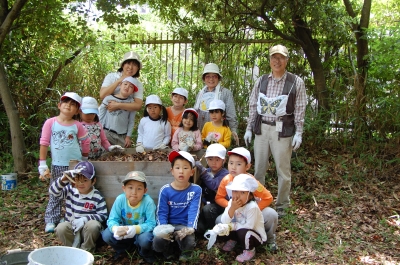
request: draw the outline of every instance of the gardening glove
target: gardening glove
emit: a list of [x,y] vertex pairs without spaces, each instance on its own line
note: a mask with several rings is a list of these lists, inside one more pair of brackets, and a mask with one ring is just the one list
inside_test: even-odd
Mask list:
[[67,177],[67,178],[71,183],[75,183],[74,177],[75,179],[75,174],[80,173],[81,170],[76,170],[74,169],[72,170],[65,171],[64,170],[63,175]]
[[153,148],[153,150],[164,149],[168,148],[168,146],[167,146],[163,143],[162,143],[158,145]]
[[250,144],[252,139],[252,132],[249,130],[247,130],[244,136],[244,140],[247,148],[248,144]]
[[216,232],[212,230],[208,230],[204,235],[205,238],[208,239],[207,249],[209,250],[214,244],[215,243],[217,238],[217,234]]
[[116,151],[124,151],[124,148],[119,145],[111,145],[108,149],[109,152]]
[[296,151],[300,146],[302,142],[302,133],[298,132],[296,132],[294,136],[292,141],[293,151]]
[[211,143],[212,142],[217,142],[217,140],[214,135],[213,133],[209,133],[205,139],[207,141]]
[[88,157],[84,156],[83,155],[81,160],[84,161],[88,161]]
[[48,166],[47,165],[46,160],[39,160],[39,162],[38,171],[41,176],[44,176],[45,175],[45,171],[48,170]]
[[232,136],[234,139],[236,145],[239,146],[239,138],[237,133],[236,132],[232,132]]
[[72,221],[72,228],[74,229],[74,233],[77,233],[85,224],[87,220],[84,216],[83,218],[75,219]]
[[199,171],[201,176],[207,169],[202,165],[202,163],[200,161],[196,161],[195,164],[196,167]]
[[228,236],[230,232],[232,229],[232,224],[224,224],[220,223],[216,225],[215,225],[212,230],[213,231],[218,235],[221,236]]
[[188,235],[190,235],[194,233],[195,232],[194,228],[189,227],[185,227],[179,230],[174,233],[175,235],[175,237],[177,237],[181,240],[182,240]]
[[132,225],[131,226],[127,226],[128,228],[128,232],[127,230],[125,237],[124,235],[123,239],[133,238],[136,234],[136,225]]
[[126,226],[114,226],[112,230],[114,231],[113,235],[116,240],[122,240],[125,235],[126,235],[129,228]]
[[141,143],[137,143],[136,148],[136,152],[139,153],[144,153],[145,151],[145,150],[142,144]]
[[169,241],[173,241],[173,237],[172,233],[174,232],[175,227],[169,224],[165,224],[167,225],[160,225],[156,226],[153,230],[153,235],[157,237],[160,237],[164,239]]

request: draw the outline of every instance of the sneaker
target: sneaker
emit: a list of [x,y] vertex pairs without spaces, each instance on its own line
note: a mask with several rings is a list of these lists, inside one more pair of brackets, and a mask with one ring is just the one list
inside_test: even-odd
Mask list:
[[273,253],[277,252],[278,248],[277,244],[275,242],[273,243],[267,243],[267,250],[272,253]]
[[55,224],[53,223],[46,223],[45,230],[46,233],[54,233],[55,228]]
[[227,252],[233,251],[232,250],[235,246],[237,243],[237,242],[233,240],[228,240],[230,241],[227,241],[223,247],[223,250]]
[[250,260],[254,257],[255,253],[255,248],[251,249],[253,250],[244,250],[242,254],[238,255],[236,258],[237,261],[242,262],[248,261]]
[[278,219],[280,219],[286,215],[286,212],[284,208],[277,208],[276,211],[278,214]]

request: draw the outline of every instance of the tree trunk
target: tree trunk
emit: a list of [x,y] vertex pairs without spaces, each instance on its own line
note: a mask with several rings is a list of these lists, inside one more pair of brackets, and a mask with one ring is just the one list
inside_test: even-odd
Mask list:
[[10,89],[9,89],[7,81],[3,63],[0,63],[0,94],[9,120],[12,146],[12,153],[14,160],[14,170],[19,173],[26,172],[27,170],[27,165],[26,160],[24,154],[26,153],[23,135],[20,123],[19,117],[19,113],[14,101],[13,101]]

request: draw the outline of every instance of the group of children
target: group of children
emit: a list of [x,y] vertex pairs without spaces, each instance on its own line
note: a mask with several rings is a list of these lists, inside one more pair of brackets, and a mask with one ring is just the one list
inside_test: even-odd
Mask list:
[[[269,207],[272,197],[268,190],[251,176],[246,173],[251,165],[250,152],[244,148],[235,148],[229,152],[228,170],[224,168],[226,148],[230,146],[231,133],[224,115],[225,105],[221,100],[213,100],[209,106],[210,122],[206,123],[201,133],[197,126],[198,113],[192,108],[184,109],[189,94],[182,88],[174,89],[171,98],[174,105],[166,109],[157,95],[151,95],[146,98],[144,115],[139,124],[136,151],[143,152],[147,149],[164,149],[170,145],[174,150],[168,155],[174,181],[161,187],[157,208],[151,196],[147,195],[147,181],[143,172],[129,172],[122,183],[123,194],[118,197],[113,205],[108,220],[105,200],[94,186],[96,180],[94,166],[86,160],[98,158],[104,150],[110,151],[131,146],[131,141],[135,112],[123,110],[107,111],[107,104],[110,100],[117,101],[131,101],[130,95],[141,85],[135,78],[129,77],[124,79],[117,94],[105,97],[99,108],[96,100],[90,96],[82,98],[76,93],[68,92],[63,95],[58,103],[59,115],[47,120],[43,126],[40,142],[39,174],[44,175],[48,171],[47,160],[48,147],[51,147],[51,163],[50,196],[45,215],[45,232],[55,232],[64,245],[78,247],[93,252],[101,232],[104,241],[115,249],[117,256],[137,246],[140,255],[148,262],[154,262],[154,251],[162,253],[168,259],[173,257],[175,243],[181,248],[180,260],[188,260],[196,244],[195,233],[201,236],[218,223],[230,223],[229,239],[223,249],[230,252],[239,240],[245,251],[236,258],[241,262],[249,260],[254,256],[256,246],[266,242],[269,250],[276,251],[275,234],[278,217],[275,211]],[[204,168],[200,161],[195,162],[192,155],[187,152],[199,150],[207,147],[205,157],[209,168]],[[241,183],[235,183],[235,177],[245,173],[257,182],[257,187],[253,189]],[[194,174],[195,166],[199,171],[202,182],[201,186],[189,182],[189,178]],[[62,199],[66,200],[66,214],[64,220],[60,220]],[[73,170],[69,170],[69,160],[81,160]],[[103,224],[107,218],[107,228],[103,231]],[[264,231],[259,229],[259,223],[263,223]],[[246,207],[255,203],[258,207]],[[238,185],[241,189],[232,189]]]

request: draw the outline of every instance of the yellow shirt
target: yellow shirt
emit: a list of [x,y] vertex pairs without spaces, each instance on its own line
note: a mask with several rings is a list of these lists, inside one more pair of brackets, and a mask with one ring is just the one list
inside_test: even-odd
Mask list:
[[[202,140],[203,140],[210,134],[214,134],[214,138],[216,139],[218,143],[222,144],[225,148],[229,148],[231,144],[231,131],[229,127],[223,126],[214,126],[212,122],[206,122],[202,130]],[[207,148],[207,145],[203,147]]]

